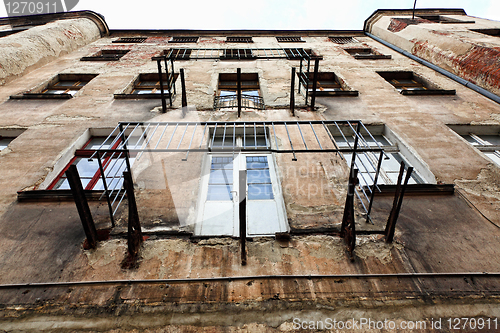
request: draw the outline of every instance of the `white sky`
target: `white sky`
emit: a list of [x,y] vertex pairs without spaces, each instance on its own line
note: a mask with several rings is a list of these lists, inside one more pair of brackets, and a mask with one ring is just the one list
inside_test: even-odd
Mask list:
[[[194,1],[182,0],[142,0],[137,2],[133,1],[80,0],[73,10],[91,10],[104,15],[110,29],[285,29],[322,29],[345,30],[362,30],[364,20],[370,16],[376,9],[408,9],[413,7],[414,0],[254,0],[246,1],[224,0],[198,0]],[[470,15],[500,21],[500,0],[417,0],[417,8],[462,8]],[[5,6],[0,8],[0,16],[6,16]]]

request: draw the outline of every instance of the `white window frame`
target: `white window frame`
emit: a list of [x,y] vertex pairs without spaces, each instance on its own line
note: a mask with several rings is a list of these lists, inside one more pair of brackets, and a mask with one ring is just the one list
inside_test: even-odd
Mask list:
[[[270,200],[248,200],[248,177],[247,180],[246,200],[247,206],[247,237],[266,237],[273,236],[278,232],[289,232],[289,227],[287,222],[285,206],[274,154],[267,152],[246,152],[208,153],[205,156],[202,167],[202,176],[200,180],[200,189],[199,193],[197,218],[194,231],[197,236],[226,236],[239,237],[239,202],[238,191],[239,187],[238,180],[240,170],[247,170],[246,161],[246,157],[251,156],[263,156],[267,157],[273,193],[273,200],[275,207],[275,218],[273,221],[265,220],[266,216],[254,215],[262,213],[259,209],[255,209],[254,205],[264,207],[270,207]],[[224,211],[217,215],[209,218],[219,219],[207,223],[205,217],[207,206],[211,202],[207,200],[211,165],[213,157],[231,157],[233,165],[233,178],[232,199],[229,203],[218,205],[221,207],[225,206],[227,207],[231,206],[231,211]],[[243,147],[243,140],[241,136],[236,137],[236,147]],[[232,225],[221,225],[220,221],[229,219],[232,214]],[[232,146],[232,135],[225,138]],[[218,204],[221,201],[214,201],[214,206]]]

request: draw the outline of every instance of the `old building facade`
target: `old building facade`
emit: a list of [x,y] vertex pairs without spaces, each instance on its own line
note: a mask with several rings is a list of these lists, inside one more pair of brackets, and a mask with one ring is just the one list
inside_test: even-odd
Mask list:
[[[1,330],[132,330],[251,331],[274,332],[323,327],[329,317],[343,323],[372,319],[375,331],[387,319],[396,326],[383,327],[398,332],[406,323],[430,332],[439,318],[445,331],[451,331],[454,318],[467,317],[498,325],[500,206],[500,105],[499,22],[467,16],[464,10],[427,10],[407,11],[378,10],[366,20],[363,31],[280,31],[110,30],[101,15],[87,11],[2,19],[0,43],[0,278]],[[82,192],[71,180],[75,165]]]

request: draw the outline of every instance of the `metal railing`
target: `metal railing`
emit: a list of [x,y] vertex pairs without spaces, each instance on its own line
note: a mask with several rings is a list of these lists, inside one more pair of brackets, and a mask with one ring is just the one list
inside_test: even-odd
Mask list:
[[[257,96],[249,95],[242,93],[241,96],[241,108],[264,110],[265,108],[264,101],[261,96]],[[237,94],[233,94],[235,95],[217,96],[214,97],[214,110],[217,110],[225,108],[238,108],[238,103]]]

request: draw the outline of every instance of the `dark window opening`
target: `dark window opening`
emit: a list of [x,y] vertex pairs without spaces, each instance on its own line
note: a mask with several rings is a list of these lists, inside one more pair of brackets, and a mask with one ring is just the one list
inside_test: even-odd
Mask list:
[[365,59],[375,60],[378,59],[391,59],[391,55],[384,55],[373,50],[374,49],[368,48],[351,48],[347,49],[343,49],[356,59],[360,60]]
[[[123,93],[114,95],[115,99],[157,99],[161,98],[161,88],[158,73],[144,73],[139,75],[137,79],[128,87],[127,87]],[[167,74],[163,72],[162,76],[163,86],[165,96],[169,95],[167,84]],[[179,74],[175,73],[173,79],[174,84]]]
[[148,38],[142,37],[129,38],[127,37],[122,37],[117,40],[112,41],[112,43],[143,43]]
[[329,39],[333,42],[337,44],[341,44],[356,43],[360,43],[353,37],[329,37]]
[[281,43],[282,42],[305,42],[301,37],[297,36],[289,36],[285,37],[276,37],[277,41]]
[[172,39],[168,42],[171,43],[197,43],[199,37],[189,37],[184,36],[180,37],[172,37]]
[[439,15],[419,15],[420,18],[434,23],[475,23],[475,21],[464,21]]
[[253,43],[253,41],[252,37],[236,36],[238,37],[226,37],[226,42],[229,43]]
[[431,95],[436,94],[447,95],[451,95],[455,94],[455,90],[444,90],[414,74],[413,72],[407,71],[400,71],[396,72],[378,72],[378,74],[395,87],[401,94],[406,95]]
[[90,81],[98,75],[96,74],[59,74],[48,82],[48,83],[40,88],[37,88],[31,91],[26,92],[20,95],[11,96],[12,99],[43,99],[47,98],[56,99],[64,99],[71,98]]
[[[354,91],[347,89],[341,82],[341,81],[334,72],[319,72],[316,83],[316,96],[358,96],[358,91]],[[310,93],[313,91],[313,85],[314,73],[309,73],[308,78],[308,89]]]
[[79,60],[83,61],[117,61],[130,51],[131,50],[102,50],[90,56],[84,57]]
[[487,35],[495,37],[500,37],[500,29],[469,29],[472,31]]

